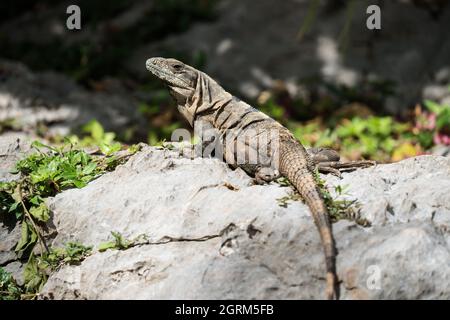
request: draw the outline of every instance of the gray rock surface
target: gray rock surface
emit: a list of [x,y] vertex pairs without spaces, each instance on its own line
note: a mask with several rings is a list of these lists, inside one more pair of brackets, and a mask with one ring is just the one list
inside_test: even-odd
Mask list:
[[13,261],[3,266],[4,269],[12,275],[18,285],[23,285],[24,283],[24,272],[25,264],[20,261]]
[[21,227],[18,223],[17,225],[15,220],[2,217],[0,219],[0,266],[5,266],[10,263],[15,261],[18,259],[16,254],[14,250],[21,236]]
[[[187,159],[178,152],[147,147],[114,171],[99,178],[84,188],[65,191],[48,201],[58,233],[52,245],[59,246],[70,240],[96,246],[110,238],[110,231],[118,231],[130,239],[145,233],[149,239],[146,243],[124,250],[96,251],[78,266],[64,266],[50,277],[41,296],[59,299],[297,299],[319,299],[325,297],[324,261],[320,240],[306,205],[299,201],[291,201],[286,208],[279,206],[276,200],[291,193],[291,189],[274,183],[265,186],[251,185],[251,179],[239,169],[234,171],[216,159]],[[338,248],[337,268],[341,281],[341,299],[450,299],[450,293],[450,183],[450,159],[436,156],[424,156],[344,174],[342,181],[330,176],[325,178],[331,190],[336,184],[349,186],[342,196],[357,200],[361,215],[372,223],[371,227],[364,228],[349,220],[341,220],[332,225]]]
[[[21,225],[17,223],[16,218],[9,216],[5,216],[0,213],[0,266],[12,274],[19,284],[23,284],[23,264],[19,261],[14,249],[21,236]],[[0,136],[0,182],[9,182],[18,179],[18,175],[14,174],[10,172],[16,162],[26,155],[30,150],[30,137],[29,137],[22,133],[9,133]]]
[[14,168],[15,163],[19,160],[30,151],[30,145],[31,141],[30,137],[22,133],[7,133],[0,136],[0,160],[1,158],[0,167],[0,182],[5,182],[12,181],[17,178],[17,175],[11,173],[11,169]]
[[127,127],[139,126],[144,127],[144,120],[137,110],[138,100],[131,95],[119,90],[112,92],[94,92],[85,90],[68,77],[55,72],[32,72],[23,64],[4,60],[0,60],[1,79],[0,84],[0,122],[14,118],[22,131],[33,133],[39,125],[45,125],[49,128],[50,134],[66,135],[75,129],[93,119],[101,120],[103,126],[108,130],[119,132]]

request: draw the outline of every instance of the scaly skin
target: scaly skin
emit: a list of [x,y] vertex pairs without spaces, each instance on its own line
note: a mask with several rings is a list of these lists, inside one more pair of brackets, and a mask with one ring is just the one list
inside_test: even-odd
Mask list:
[[[192,126],[199,121],[217,130],[218,134],[215,141],[223,150],[223,158],[229,165],[234,167],[239,166],[251,175],[255,177],[258,182],[267,182],[277,178],[280,174],[286,177],[299,192],[309,207],[316,225],[319,231],[325,254],[326,268],[326,298],[331,299],[338,299],[338,283],[335,264],[336,251],[329,218],[327,210],[316,183],[313,172],[316,164],[305,149],[286,128],[263,113],[234,97],[225,90],[207,75],[174,59],[152,58],[147,60],[147,69],[167,85],[171,94],[178,104],[178,108]],[[324,153],[319,153],[319,159],[325,154],[324,160],[333,161],[339,160],[339,156],[329,150]],[[277,135],[271,136],[262,142],[260,138],[267,132],[275,132]],[[247,159],[254,152],[258,157],[256,161],[251,161]],[[244,160],[239,160],[240,156],[244,156]]]

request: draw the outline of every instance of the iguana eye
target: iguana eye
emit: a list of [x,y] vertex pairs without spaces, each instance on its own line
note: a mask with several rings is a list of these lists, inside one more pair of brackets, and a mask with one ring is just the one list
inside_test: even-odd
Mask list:
[[172,65],[172,67],[175,71],[179,71],[182,70],[183,66],[180,64],[176,64]]

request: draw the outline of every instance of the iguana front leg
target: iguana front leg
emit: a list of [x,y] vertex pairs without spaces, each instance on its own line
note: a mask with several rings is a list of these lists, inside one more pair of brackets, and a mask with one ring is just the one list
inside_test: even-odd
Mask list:
[[257,167],[254,175],[255,177],[255,182],[258,184],[263,184],[268,183],[280,177],[281,176],[279,171],[270,167],[266,166],[260,166],[258,167]]
[[324,173],[330,173],[339,177],[341,177],[341,172],[353,171],[359,168],[365,168],[376,165],[375,161],[368,160],[364,160],[345,162],[340,162],[340,156],[338,152],[332,149],[328,148],[308,148],[307,151],[319,172]]

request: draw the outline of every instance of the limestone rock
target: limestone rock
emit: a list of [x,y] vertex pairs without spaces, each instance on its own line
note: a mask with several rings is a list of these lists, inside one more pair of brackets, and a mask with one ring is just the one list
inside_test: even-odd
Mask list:
[[[128,239],[146,233],[147,243],[124,250],[96,251],[78,266],[65,266],[50,277],[42,292],[42,297],[61,299],[73,298],[86,299],[320,299],[324,297],[324,259],[319,237],[306,205],[299,201],[290,201],[285,209],[276,200],[289,194],[292,189],[273,183],[263,186],[253,185],[250,178],[239,169],[234,171],[217,159],[185,158],[177,151],[147,147],[113,172],[104,175],[84,188],[65,191],[48,201],[58,233],[52,245],[59,246],[68,241],[76,241],[95,246],[110,238],[110,231],[118,231]],[[423,156],[344,174],[342,181],[330,176],[326,178],[331,191],[336,184],[349,185],[347,193],[340,196],[356,199],[362,216],[372,223],[371,227],[364,228],[349,220],[340,220],[332,226],[338,249],[337,267],[341,285],[341,299],[450,299],[450,243],[449,239],[450,211],[450,159],[436,156]]]

